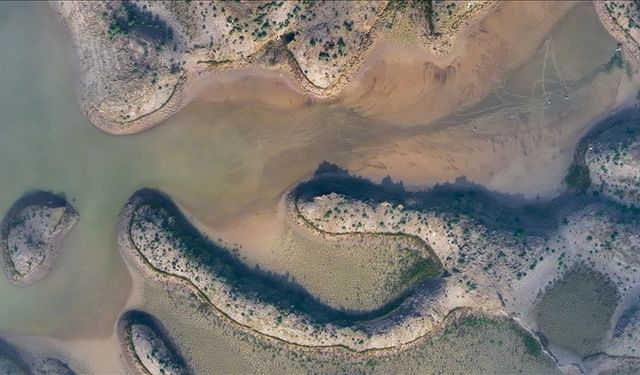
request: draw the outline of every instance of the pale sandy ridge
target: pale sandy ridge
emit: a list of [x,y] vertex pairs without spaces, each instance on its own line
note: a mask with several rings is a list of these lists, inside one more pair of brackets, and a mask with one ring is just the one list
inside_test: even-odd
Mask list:
[[[82,78],[79,99],[86,116],[100,129],[112,134],[131,134],[147,129],[167,118],[183,107],[190,87],[204,78],[224,70],[235,70],[252,66],[283,72],[306,93],[317,100],[335,98],[361,69],[363,62],[379,38],[387,33],[386,29],[394,16],[393,4],[384,1],[370,2],[331,2],[331,7],[314,7],[293,2],[283,2],[272,9],[272,3],[256,3],[259,17],[272,17],[271,24],[277,23],[277,30],[267,28],[264,39],[247,35],[242,22],[251,22],[246,14],[257,11],[246,4],[207,3],[190,6],[158,2],[142,2],[137,5],[159,16],[172,28],[174,48],[149,48],[149,41],[128,35],[110,34],[106,30],[114,30],[106,16],[122,4],[117,1],[108,3],[86,2],[50,1],[50,5],[57,17],[69,31],[77,52]],[[492,9],[491,2],[476,2],[459,7],[449,16],[442,10],[442,30],[437,34],[422,37],[420,43],[428,44],[435,54],[442,56],[453,46],[459,32],[468,27],[472,20],[484,17]],[[289,25],[290,16],[309,11],[314,21],[303,18],[290,24],[300,23],[300,29]],[[289,30],[297,36],[291,42],[283,39]],[[425,19],[418,14],[416,27],[420,28]],[[229,14],[225,20],[215,12]],[[213,48],[214,40],[221,42],[220,46]],[[403,6],[411,10],[414,5],[407,3]],[[337,48],[340,53],[326,54]],[[198,27],[202,15],[203,28]],[[209,49],[202,46],[211,43]],[[333,22],[335,27],[326,26]]]
[[[132,240],[131,237],[146,236],[153,239],[158,231],[148,226],[144,231],[134,230],[135,236],[128,235],[135,208],[140,203],[140,198],[134,196],[124,209],[121,215],[118,234],[120,250],[127,261],[133,263],[149,277],[157,281],[167,281],[182,289],[196,293],[206,302],[216,309],[221,316],[237,323],[249,331],[302,347],[315,348],[343,347],[355,351],[363,351],[393,347],[416,340],[436,325],[443,318],[438,318],[440,307],[432,304],[432,298],[418,297],[408,305],[422,306],[415,310],[420,313],[415,316],[394,317],[390,319],[400,319],[404,324],[393,324],[384,320],[378,323],[380,331],[369,338],[364,331],[329,324],[317,326],[308,326],[306,317],[293,314],[283,316],[277,308],[234,293],[228,286],[194,264],[187,265],[178,252],[169,246],[163,245],[157,254],[150,253]],[[148,240],[143,240],[143,247],[150,248]],[[160,237],[160,243],[166,242]]]

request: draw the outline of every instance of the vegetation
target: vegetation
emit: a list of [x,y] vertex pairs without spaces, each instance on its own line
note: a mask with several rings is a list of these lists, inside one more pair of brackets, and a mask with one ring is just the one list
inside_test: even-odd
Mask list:
[[624,61],[622,55],[620,51],[616,51],[607,64],[605,64],[604,69],[604,70],[608,72],[615,68],[619,69],[624,67]]
[[460,322],[461,325],[471,327],[482,327],[487,325],[491,323],[493,321],[492,320],[486,317],[478,315],[474,315],[467,318],[466,318]]
[[584,265],[579,265],[571,269],[559,280],[547,288],[534,310],[538,327],[540,331],[550,342],[571,350],[582,356],[592,354],[600,349],[600,344],[610,328],[610,322],[620,296],[615,283],[606,276]]
[[435,34],[434,15],[434,11],[433,0],[419,0],[419,4],[420,4],[423,10],[429,34],[433,35]]
[[146,5],[142,8],[130,1],[124,1],[120,7],[112,13],[112,19],[108,31],[108,35],[112,38],[118,35],[124,35],[134,33],[139,36],[148,38],[162,46],[169,41],[173,40],[173,29],[163,20],[146,9]]
[[110,24],[108,31],[109,38],[113,38],[119,35],[124,35],[129,34],[127,30],[122,28],[114,19]]
[[522,331],[521,333],[522,340],[527,354],[535,357],[539,357],[542,352],[542,348],[540,344],[536,339],[526,332]]
[[427,278],[436,277],[442,270],[439,265],[428,258],[420,258],[412,263],[406,271],[402,275],[399,282],[401,286],[409,286],[426,279]]
[[570,166],[568,174],[565,177],[564,181],[567,187],[573,191],[582,192],[586,191],[590,187],[591,183],[589,174],[589,170],[587,166],[574,164]]

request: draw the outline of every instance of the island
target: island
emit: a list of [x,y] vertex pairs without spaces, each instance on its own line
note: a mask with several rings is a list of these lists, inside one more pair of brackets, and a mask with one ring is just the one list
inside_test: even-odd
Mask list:
[[71,369],[67,363],[60,359],[47,356],[40,357],[29,353],[26,349],[15,346],[11,344],[2,338],[0,338],[0,373],[4,375],[26,375],[30,374],[41,375],[74,375],[77,373]]

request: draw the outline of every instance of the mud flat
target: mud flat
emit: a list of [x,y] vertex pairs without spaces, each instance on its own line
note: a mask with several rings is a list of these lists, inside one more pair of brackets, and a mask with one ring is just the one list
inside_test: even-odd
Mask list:
[[0,227],[0,245],[5,273],[11,282],[16,285],[29,285],[45,277],[52,267],[55,259],[60,253],[65,236],[79,219],[79,215],[65,199],[52,193],[37,191],[24,196],[14,203],[5,216]]
[[[142,190],[133,195],[121,213],[118,234],[119,247],[124,257],[147,277],[196,295],[201,304],[211,307],[221,318],[233,321],[249,333],[302,348],[343,348],[353,352],[392,352],[414,344],[444,325],[448,314],[461,308],[493,316],[509,317],[545,344],[545,353],[553,355],[560,366],[583,366],[582,359],[600,352],[627,358],[635,357],[635,336],[612,335],[614,325],[624,332],[634,332],[637,326],[632,309],[640,295],[640,257],[635,250],[640,244],[640,218],[637,212],[619,204],[606,195],[573,189],[550,201],[527,201],[520,197],[489,191],[463,179],[424,191],[407,191],[402,184],[386,179],[378,184],[352,174],[334,165],[323,163],[313,178],[296,186],[283,198],[283,211],[293,227],[305,228],[319,239],[383,236],[414,241],[425,259],[430,259],[445,271],[439,278],[430,275],[392,301],[369,311],[351,311],[331,306],[288,278],[249,267],[240,261],[218,241],[209,240],[170,198],[154,190]],[[571,330],[572,337],[556,337],[553,326],[573,316],[593,317],[593,332]],[[589,294],[582,305],[557,306],[565,300],[562,290],[582,289],[582,283],[575,283],[576,268],[590,281],[601,280],[603,284],[585,284]],[[637,126],[633,116],[618,116],[606,122],[608,129]],[[583,165],[587,146],[578,148],[576,157]],[[599,133],[583,143],[588,145],[601,139],[603,133]]]
[[132,310],[124,313],[118,320],[116,329],[121,346],[131,370],[136,370],[140,373],[147,373],[155,375],[165,374],[180,375],[191,374],[191,370],[182,357],[179,351],[164,328],[153,316],[141,311]]

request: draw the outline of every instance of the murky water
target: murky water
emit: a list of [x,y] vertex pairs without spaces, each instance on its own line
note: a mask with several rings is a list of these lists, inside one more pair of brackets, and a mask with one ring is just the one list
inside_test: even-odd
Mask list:
[[[78,106],[73,85],[77,80],[70,48],[45,3],[0,3],[0,142],[0,213],[4,213],[22,193],[36,188],[65,193],[82,217],[65,242],[65,247],[49,277],[27,288],[17,288],[0,277],[0,334],[42,335],[60,338],[103,338],[111,335],[115,318],[125,305],[132,288],[131,277],[115,246],[115,225],[118,212],[129,196],[140,187],[156,187],[172,195],[204,223],[233,242],[246,239],[246,233],[266,233],[280,195],[295,183],[310,175],[318,164],[325,159],[377,178],[388,174],[420,185],[463,175],[502,191],[519,192],[526,188],[529,195],[553,192],[571,152],[571,146],[588,127],[591,120],[624,100],[627,90],[624,70],[600,71],[599,66],[610,58],[616,46],[600,26],[589,4],[576,6],[567,17],[567,27],[554,29],[551,44],[536,45],[538,53],[501,89],[514,97],[507,111],[492,109],[489,100],[438,123],[397,128],[387,117],[363,118],[356,109],[330,104],[306,104],[302,100],[274,104],[256,100],[233,103],[205,96],[162,125],[136,136],[115,137],[99,132],[84,118]],[[261,246],[262,238],[253,234],[241,251],[250,263],[279,255],[270,251],[277,237]],[[548,66],[555,108],[545,109],[546,93],[540,87],[541,68],[549,61],[552,46],[557,69]],[[572,104],[560,106],[565,87],[561,80],[565,80]],[[516,122],[519,109],[529,111]],[[502,127],[515,121],[518,126]],[[271,76],[263,84],[273,84]],[[232,82],[224,90],[233,91]]]

